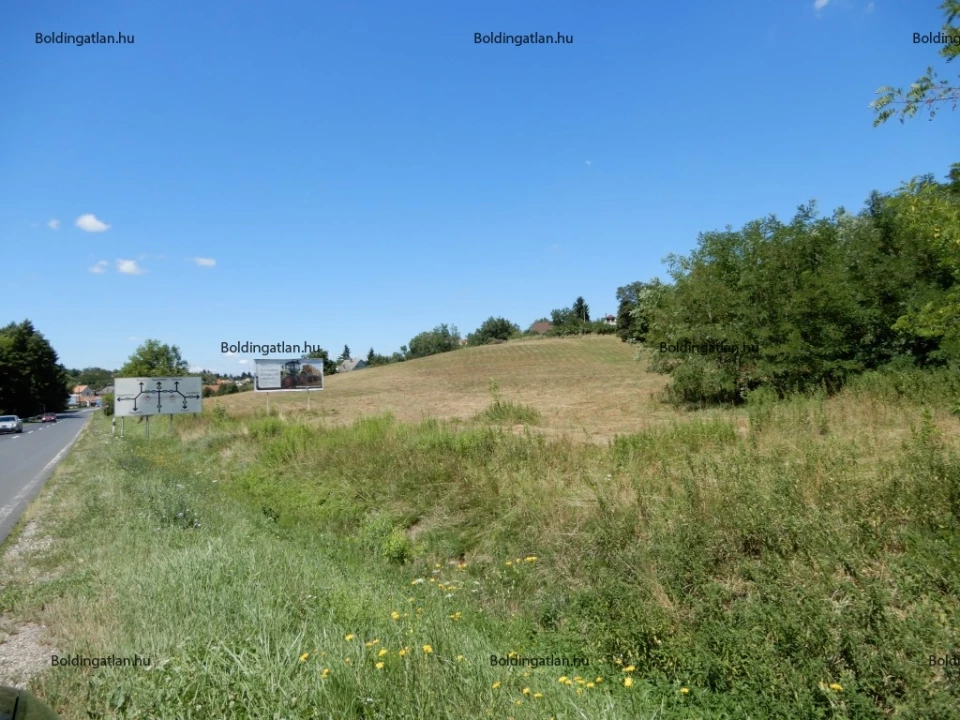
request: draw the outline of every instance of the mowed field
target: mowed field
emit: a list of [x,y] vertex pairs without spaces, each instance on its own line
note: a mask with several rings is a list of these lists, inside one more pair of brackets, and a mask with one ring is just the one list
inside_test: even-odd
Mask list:
[[[676,412],[656,399],[668,379],[646,371],[646,361],[636,362],[636,348],[610,336],[588,336],[581,338],[542,338],[517,340],[498,345],[469,348],[416,360],[327,377],[325,391],[310,393],[310,408],[330,423],[348,424],[364,416],[392,413],[398,420],[415,422],[428,418],[469,420],[491,404],[490,379],[496,380],[502,400],[528,405],[541,413],[538,429],[548,435],[565,434],[575,438],[604,442],[617,434],[632,433],[676,417]],[[246,393],[206,401],[207,406],[220,402],[231,415],[249,414],[269,404],[282,412],[305,410],[308,402],[304,393],[263,393]]]

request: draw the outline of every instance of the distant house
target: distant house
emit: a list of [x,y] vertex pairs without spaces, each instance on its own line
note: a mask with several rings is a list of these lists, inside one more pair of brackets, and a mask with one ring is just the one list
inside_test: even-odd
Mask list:
[[96,401],[97,394],[93,389],[86,385],[78,385],[73,388],[71,395],[71,399],[75,399],[76,404],[80,406],[92,406]]
[[535,323],[530,327],[529,332],[538,334],[543,335],[550,331],[553,327],[552,323],[548,321],[541,321]]
[[99,395],[115,394],[114,386],[110,385],[112,386],[107,386],[100,390]]
[[616,316],[612,315],[605,315],[602,319],[602,323],[609,325],[616,325]]
[[359,359],[349,358],[336,367],[338,373],[347,372],[366,368],[368,365],[367,361],[363,359]]
[[459,346],[464,347],[462,346],[467,346],[468,342],[467,338],[461,338],[459,341]]

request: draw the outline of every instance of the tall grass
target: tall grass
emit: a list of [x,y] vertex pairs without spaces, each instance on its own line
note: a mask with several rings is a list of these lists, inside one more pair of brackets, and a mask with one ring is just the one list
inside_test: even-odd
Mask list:
[[[890,414],[865,415],[856,409],[889,407],[876,388],[860,388],[837,402],[818,395],[778,403],[760,396],[748,402],[749,433],[723,418],[695,419],[618,437],[605,448],[481,427],[463,429],[434,420],[407,426],[384,414],[346,427],[312,427],[288,417],[186,419],[176,427],[184,440],[128,438],[71,462],[50,505],[56,515],[58,579],[47,583],[5,582],[0,606],[23,617],[42,613],[64,652],[150,655],[156,669],[57,670],[36,686],[68,718],[148,717],[565,718],[954,718],[960,702],[957,665],[930,665],[930,658],[954,658],[960,650],[960,467],[953,442],[937,426],[944,413],[899,399]],[[491,668],[489,657],[510,655],[588,659],[590,667]],[[893,443],[885,420],[891,416],[911,429]],[[84,448],[102,441],[91,432]]]

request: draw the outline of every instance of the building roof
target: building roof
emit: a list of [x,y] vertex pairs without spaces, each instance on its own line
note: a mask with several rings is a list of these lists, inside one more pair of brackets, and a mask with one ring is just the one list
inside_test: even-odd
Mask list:
[[553,323],[546,321],[535,322],[530,328],[530,331],[536,333],[540,334],[544,334],[553,328]]
[[90,386],[84,385],[78,385],[73,388],[73,393],[79,394],[84,392],[88,390]]
[[338,371],[348,371],[365,368],[367,365],[366,361],[362,359],[349,358],[338,366]]

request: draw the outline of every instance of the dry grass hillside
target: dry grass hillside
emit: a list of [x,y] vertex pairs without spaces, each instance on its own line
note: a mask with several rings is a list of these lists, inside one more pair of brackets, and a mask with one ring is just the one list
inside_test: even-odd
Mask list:
[[[470,348],[393,365],[329,376],[325,391],[311,393],[310,406],[330,422],[349,423],[360,417],[390,412],[403,421],[418,421],[427,417],[468,420],[491,403],[489,382],[492,377],[498,383],[502,400],[528,405],[541,413],[540,430],[550,435],[558,433],[605,442],[618,433],[634,432],[676,416],[676,412],[654,399],[666,383],[666,378],[646,371],[646,363],[635,361],[635,349],[612,336],[588,336],[581,338],[545,338],[519,340],[497,345]],[[264,393],[246,393],[211,401],[221,402],[231,414],[246,414],[267,406],[268,398]],[[270,393],[269,404],[283,411],[305,409],[307,400],[303,393]]]

